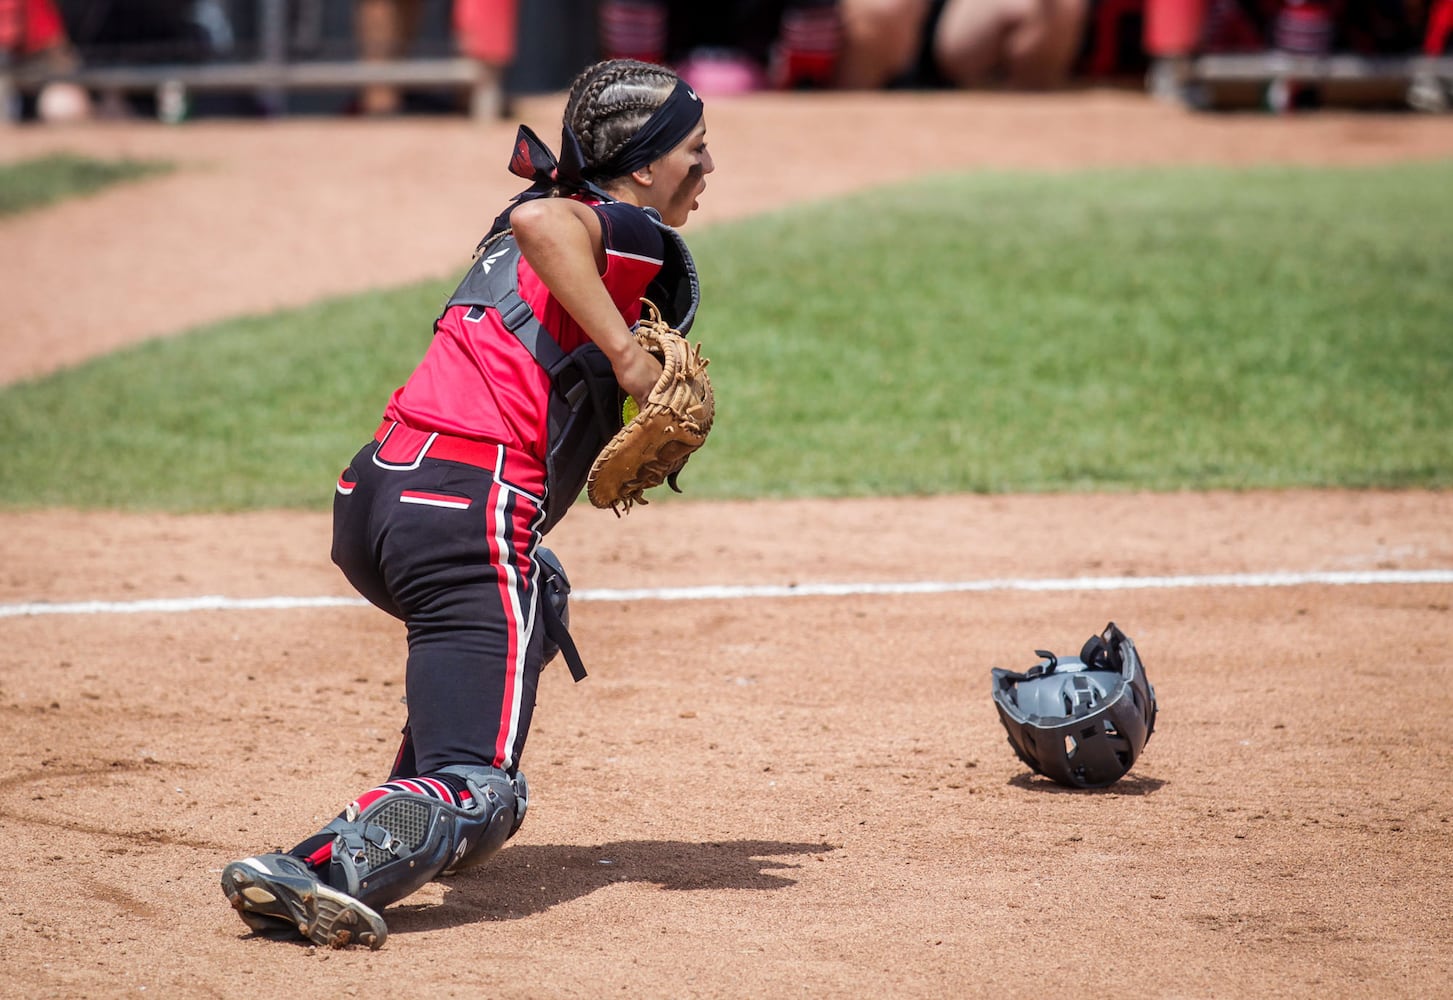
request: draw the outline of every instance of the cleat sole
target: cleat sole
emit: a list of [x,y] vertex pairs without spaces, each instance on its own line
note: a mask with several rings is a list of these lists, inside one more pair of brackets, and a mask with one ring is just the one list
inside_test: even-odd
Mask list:
[[266,855],[259,858],[247,858],[227,866],[222,875],[222,888],[243,921],[257,933],[270,936],[289,933],[293,930],[316,945],[339,949],[358,944],[376,950],[384,944],[388,930],[381,916],[360,901],[319,881],[299,862],[286,856]]

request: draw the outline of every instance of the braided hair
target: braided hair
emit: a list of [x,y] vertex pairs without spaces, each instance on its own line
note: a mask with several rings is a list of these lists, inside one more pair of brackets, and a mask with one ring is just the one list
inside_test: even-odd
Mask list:
[[[613,59],[596,63],[580,72],[572,84],[564,114],[564,123],[575,133],[583,152],[587,169],[609,163],[651,116],[670,96],[678,80],[674,72],[661,65],[626,59]],[[614,178],[600,178],[605,182]]]

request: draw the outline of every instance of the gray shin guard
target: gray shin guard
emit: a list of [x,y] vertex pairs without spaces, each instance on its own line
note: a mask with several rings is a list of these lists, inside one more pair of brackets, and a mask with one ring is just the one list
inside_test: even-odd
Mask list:
[[500,802],[499,806],[486,826],[484,834],[456,850],[453,861],[446,866],[444,873],[451,873],[478,865],[493,855],[517,832],[525,817],[528,803],[528,787],[523,773],[517,771],[514,777],[510,778],[498,769],[465,765],[456,765],[443,768],[440,772],[464,777],[476,802]]
[[521,774],[512,779],[504,771],[489,767],[460,765],[443,768],[443,772],[465,778],[473,800],[463,809],[429,796],[403,791],[391,791],[359,811],[356,801],[323,829],[335,835],[327,875],[327,883],[377,910],[410,895],[439,874],[478,864],[497,852],[522,823],[526,807],[527,787]]

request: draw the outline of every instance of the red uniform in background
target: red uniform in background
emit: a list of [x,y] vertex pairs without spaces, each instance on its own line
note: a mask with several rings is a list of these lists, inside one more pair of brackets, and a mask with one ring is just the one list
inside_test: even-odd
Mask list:
[[69,48],[68,36],[58,10],[51,0],[0,0],[0,50],[17,54],[23,58],[54,49]]

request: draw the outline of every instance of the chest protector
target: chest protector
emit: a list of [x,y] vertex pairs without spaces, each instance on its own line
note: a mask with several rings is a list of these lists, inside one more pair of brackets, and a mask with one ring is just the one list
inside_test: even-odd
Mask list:
[[[518,292],[519,249],[509,229],[488,236],[477,248],[475,261],[443,309],[466,305],[472,310],[495,309],[506,329],[515,335],[550,377],[551,389],[547,418],[546,492],[544,534],[557,524],[584,489],[594,459],[622,425],[621,412],[624,396],[606,356],[592,341],[566,353]],[[663,267],[644,292],[670,324],[685,334],[691,329],[699,302],[699,284],[694,262],[682,238],[651,209],[644,210],[663,234]]]

